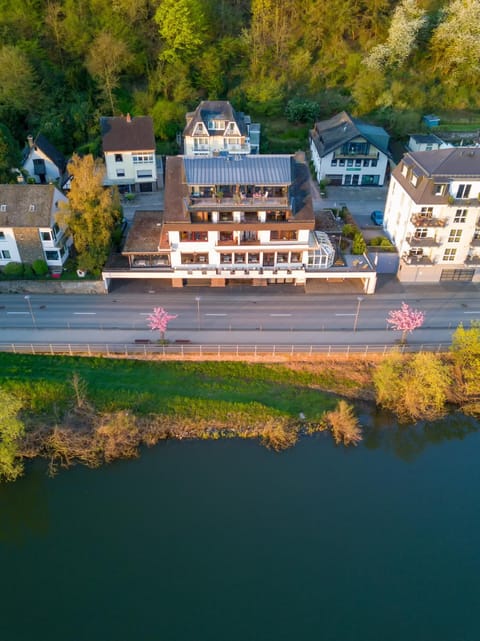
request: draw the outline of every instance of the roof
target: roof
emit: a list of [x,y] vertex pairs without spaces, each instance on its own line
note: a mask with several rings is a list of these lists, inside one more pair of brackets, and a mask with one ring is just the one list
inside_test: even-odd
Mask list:
[[[208,123],[212,120],[224,120],[226,123],[235,121],[242,135],[246,135],[247,131],[246,120],[247,118],[244,113],[235,111],[229,101],[201,101],[194,112],[187,113],[186,117],[187,123],[182,135],[186,136],[192,136],[196,126],[200,121],[205,125],[205,129],[208,130]],[[223,135],[225,130],[220,130],[214,129],[215,135]]]
[[[67,162],[64,156],[43,134],[39,133],[33,141],[33,149],[37,148],[40,151],[57,166],[61,175],[65,171]],[[29,144],[25,149],[23,164],[27,160],[32,148]]]
[[444,141],[435,134],[410,134],[410,138],[419,144],[444,144]]
[[[404,155],[402,162],[393,170],[392,175],[415,202],[419,204],[445,204],[448,200],[448,194],[439,195],[435,193],[434,187],[435,183],[447,183],[453,180],[480,180],[480,148],[470,147],[445,148],[428,151],[410,152]],[[404,176],[402,172],[403,165],[408,165],[419,179],[417,186],[413,185],[409,177]]]
[[140,252],[148,254],[151,253],[155,254],[158,253],[163,223],[163,212],[159,211],[136,211],[134,218],[122,251],[122,254],[136,253]]
[[186,180],[189,185],[207,186],[212,185],[260,185],[264,186],[289,185],[292,181],[291,155],[241,155],[217,157],[184,157],[184,163]]
[[155,141],[152,117],[146,116],[142,116],[132,117],[128,114],[127,116],[113,117],[104,117],[100,118],[100,126],[102,137],[103,152],[140,151],[151,151],[155,150]]
[[368,141],[385,154],[389,155],[388,147],[389,139],[389,135],[383,128],[368,124],[358,119],[351,117],[347,112],[344,111],[327,120],[316,122],[311,135],[319,152],[320,156],[324,156],[359,136],[363,136]]
[[[53,222],[53,217],[52,210],[54,206],[53,200],[56,190],[54,185],[22,184],[14,184],[10,185],[0,185],[0,227],[50,227]],[[1,211],[2,205],[6,205],[6,211]],[[30,210],[33,204],[35,210]]]

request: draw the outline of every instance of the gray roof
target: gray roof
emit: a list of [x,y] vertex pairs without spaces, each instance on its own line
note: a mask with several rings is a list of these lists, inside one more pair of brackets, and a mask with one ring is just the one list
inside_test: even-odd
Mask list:
[[184,157],[184,164],[187,183],[191,185],[256,185],[272,186],[279,185],[289,185],[292,181],[292,157],[288,155],[237,155],[235,156],[205,157]]
[[480,148],[476,147],[459,147],[417,152],[411,152],[405,155],[404,160],[405,163],[415,168],[417,174],[422,174],[431,178],[451,179],[460,178],[471,178],[480,179]]
[[[39,133],[33,141],[34,148],[37,148],[44,153],[46,157],[50,159],[56,166],[61,174],[65,171],[67,162],[64,156],[43,134]],[[31,151],[30,145],[27,145],[24,151],[23,159],[23,163],[25,163]]]
[[103,152],[142,151],[151,151],[155,150],[155,141],[152,117],[146,116],[141,116],[131,117],[129,114],[125,117],[104,117],[100,118],[100,125],[102,137]]
[[388,147],[389,139],[389,135],[383,128],[365,123],[360,120],[351,117],[347,112],[344,111],[327,120],[317,122],[311,133],[311,136],[319,152],[320,156],[324,156],[340,147],[358,136],[363,136],[366,140],[372,144],[385,154],[389,155]]
[[411,134],[410,137],[411,139],[420,144],[444,144],[442,139],[434,134]]
[[[243,112],[236,112],[229,101],[201,101],[193,113],[191,112],[186,115],[187,124],[183,132],[184,136],[192,136],[197,123],[201,122],[205,125],[205,130],[208,131],[208,123],[212,120],[224,120],[226,123],[235,121],[242,135],[246,135],[247,131],[246,122],[246,117]],[[217,130],[213,130],[216,135],[221,135],[225,131]]]
[[[52,211],[55,189],[55,185],[19,184],[13,184],[9,185],[0,185],[0,227],[50,227],[53,223],[53,216]],[[2,205],[6,205],[6,211],[1,211]],[[31,207],[34,206],[33,211]]]

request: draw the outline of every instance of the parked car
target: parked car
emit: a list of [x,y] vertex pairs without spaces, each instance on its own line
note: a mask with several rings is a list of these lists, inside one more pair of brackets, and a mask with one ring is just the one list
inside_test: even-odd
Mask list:
[[383,225],[384,215],[383,211],[375,210],[373,212],[372,210],[370,217],[372,221],[375,225],[379,226]]

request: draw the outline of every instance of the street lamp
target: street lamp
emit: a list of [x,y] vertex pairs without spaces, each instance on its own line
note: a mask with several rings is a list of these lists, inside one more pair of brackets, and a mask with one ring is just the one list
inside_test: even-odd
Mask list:
[[36,321],[31,303],[29,294],[24,296],[24,297],[27,302],[32,320],[33,327],[36,329]]
[[360,307],[363,300],[363,297],[359,296],[357,298],[357,306],[354,321],[353,331],[355,332],[357,329],[358,319],[359,317]]
[[197,304],[197,326],[200,331],[201,324],[200,319],[200,302],[201,298],[198,296],[194,298]]

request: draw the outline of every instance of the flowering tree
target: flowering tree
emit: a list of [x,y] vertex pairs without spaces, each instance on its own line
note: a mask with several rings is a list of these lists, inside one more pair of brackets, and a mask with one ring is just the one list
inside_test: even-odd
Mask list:
[[406,341],[407,334],[412,332],[413,330],[422,326],[424,322],[425,316],[424,312],[412,309],[409,305],[403,302],[400,309],[396,310],[391,310],[387,318],[387,323],[391,324],[394,330],[402,331],[401,343],[404,344]]
[[156,330],[160,331],[161,335],[161,340],[164,340],[165,333],[167,329],[168,324],[170,320],[177,318],[177,315],[171,315],[165,310],[161,307],[155,307],[152,314],[147,317],[147,321],[149,322],[149,326],[152,331]]

